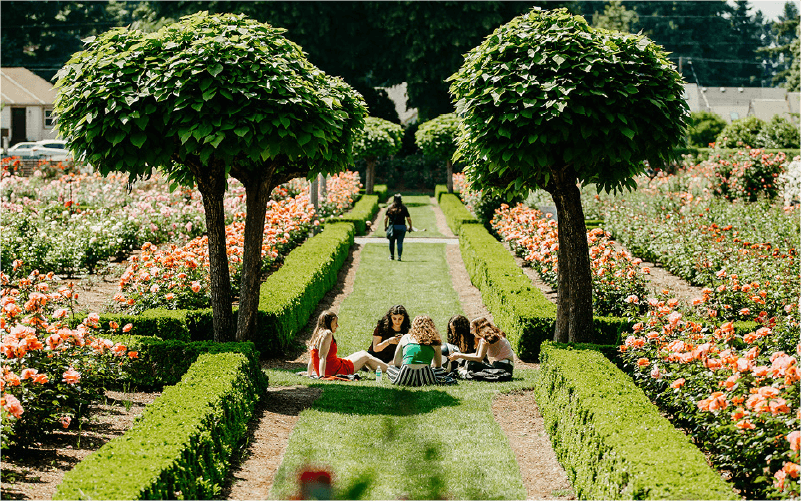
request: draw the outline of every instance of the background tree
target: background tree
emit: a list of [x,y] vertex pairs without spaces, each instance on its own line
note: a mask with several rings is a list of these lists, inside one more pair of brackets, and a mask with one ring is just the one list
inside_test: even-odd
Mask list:
[[88,42],[84,51],[75,54],[59,73],[59,93],[55,105],[60,130],[74,151],[86,152],[86,160],[104,175],[114,171],[128,172],[131,180],[148,176],[160,166],[176,181],[186,184],[196,182],[203,199],[208,234],[211,300],[214,316],[215,340],[227,340],[232,330],[231,290],[226,250],[223,199],[229,174],[245,185],[247,210],[237,340],[251,338],[255,324],[266,204],[273,187],[293,178],[340,171],[352,163],[351,146],[354,131],[361,128],[366,110],[361,97],[339,79],[330,77],[309,63],[298,46],[281,35],[284,31],[241,16],[200,13],[186,17],[149,35],[136,30],[114,29]]
[[626,33],[632,32],[632,29],[639,21],[636,11],[627,9],[620,0],[612,0],[606,3],[603,13],[597,12],[592,16],[592,23],[593,27]]
[[459,119],[455,114],[451,113],[441,115],[420,125],[415,134],[415,141],[417,145],[422,151],[424,155],[439,159],[444,160],[446,164],[446,182],[449,194],[453,192],[453,166],[452,157],[456,150],[456,138],[459,126]]
[[720,132],[725,128],[727,124],[725,120],[715,113],[707,111],[692,112],[688,126],[688,136],[690,144],[694,146],[706,148],[711,143],[715,142]]
[[365,189],[367,194],[372,194],[375,181],[375,166],[378,158],[394,155],[399,151],[402,145],[403,129],[397,124],[375,117],[367,117],[363,128],[357,136],[353,144],[353,152],[355,157],[364,159],[367,163]]
[[765,126],[765,122],[754,116],[750,116],[745,118],[734,120],[721,131],[716,139],[716,146],[724,148],[736,148],[745,145],[754,147],[757,143],[756,138]]
[[593,341],[592,289],[585,223],[578,184],[595,184],[599,190],[636,189],[633,177],[643,171],[643,159],[654,163],[668,161],[674,146],[684,138],[687,106],[682,98],[683,82],[663,50],[644,37],[591,28],[582,17],[574,17],[564,9],[524,14],[495,30],[483,43],[468,53],[460,70],[449,79],[457,113],[464,118],[454,159],[464,161],[471,185],[507,196],[524,195],[529,189],[542,188],[551,193],[558,213],[559,259],[556,341]]
[[799,16],[799,11],[795,2],[789,1],[785,3],[783,12],[776,21],[771,23],[765,45],[756,50],[760,56],[764,57],[772,75],[771,85],[778,85],[787,81],[792,63],[799,51],[792,51],[792,42],[798,38]]
[[779,115],[775,115],[762,129],[757,135],[755,141],[755,147],[777,149],[798,149],[801,145],[801,135],[798,126],[794,125]]
[[791,92],[797,92],[801,91],[801,66],[799,63],[801,59],[801,27],[796,27],[796,38],[791,44],[791,52],[794,54],[793,59],[785,84],[785,88]]

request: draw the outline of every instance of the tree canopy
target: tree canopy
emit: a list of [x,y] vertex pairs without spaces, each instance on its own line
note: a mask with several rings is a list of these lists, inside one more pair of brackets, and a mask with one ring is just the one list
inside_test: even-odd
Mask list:
[[265,208],[272,187],[296,177],[341,171],[353,163],[351,147],[355,132],[361,129],[366,110],[362,97],[340,79],[327,75],[307,61],[300,47],[283,36],[284,31],[240,15],[199,12],[151,33],[119,27],[88,40],[83,51],[75,54],[58,74],[56,108],[59,130],[74,151],[84,152],[88,162],[105,175],[113,171],[127,172],[131,180],[150,175],[155,168],[162,168],[174,181],[188,185],[196,182],[203,197],[209,240],[215,339],[225,339],[232,318],[222,203],[228,175],[238,178],[246,188],[247,210],[238,339],[252,334],[257,302]]
[[366,160],[367,164],[366,183],[366,193],[372,194],[375,178],[375,165],[378,158],[390,156],[396,154],[402,148],[403,130],[400,125],[388,121],[380,118],[368,116],[365,120],[364,128],[360,130],[353,143],[354,157]]
[[415,140],[417,145],[422,151],[424,155],[446,161],[446,184],[449,192],[453,192],[453,172],[452,157],[456,150],[456,137],[458,133],[459,125],[460,121],[456,114],[451,113],[441,115],[420,125],[418,129],[415,133]]
[[662,49],[643,36],[591,28],[582,17],[571,15],[565,8],[549,11],[531,11],[500,27],[466,55],[461,69],[449,78],[457,112],[462,118],[454,159],[463,161],[472,186],[506,196],[507,200],[526,195],[530,189],[543,188],[552,195],[558,214],[558,290],[556,336],[557,341],[593,341],[592,288],[586,230],[578,184],[596,184],[599,191],[637,187],[633,177],[644,169],[643,160],[658,162],[668,159],[674,146],[684,138],[687,105],[682,96],[684,83]]

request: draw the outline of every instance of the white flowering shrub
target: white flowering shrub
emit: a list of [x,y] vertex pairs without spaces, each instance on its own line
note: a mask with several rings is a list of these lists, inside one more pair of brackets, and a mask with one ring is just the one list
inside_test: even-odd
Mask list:
[[785,171],[779,175],[778,181],[780,186],[780,193],[784,200],[785,206],[789,206],[795,201],[801,200],[801,157],[797,156],[787,167]]

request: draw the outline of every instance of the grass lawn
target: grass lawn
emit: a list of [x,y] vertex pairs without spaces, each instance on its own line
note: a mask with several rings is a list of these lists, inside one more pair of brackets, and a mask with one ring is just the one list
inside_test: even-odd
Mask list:
[[[410,196],[403,196],[403,202],[408,208],[413,225],[418,230],[427,230],[407,233],[405,237],[424,238],[446,238],[437,228],[436,220],[430,200],[430,196],[415,195]],[[385,233],[383,227],[384,210],[388,204],[381,204],[382,208],[378,225],[372,236],[381,237],[385,237]]]
[[[411,499],[459,498],[464,499],[525,499],[526,493],[513,453],[504,434],[493,418],[491,404],[494,395],[532,387],[535,371],[518,370],[513,381],[506,383],[459,382],[457,386],[408,389],[376,382],[372,373],[359,382],[318,382],[277,369],[268,371],[271,386],[315,385],[323,388],[323,394],[312,408],[302,412],[276,477],[271,497],[286,499],[297,494],[297,471],[304,466],[322,467],[333,473],[337,497],[347,498],[387,499],[403,497]],[[394,304],[404,304],[412,315],[429,314],[443,333],[449,316],[463,312],[452,286],[445,257],[445,244],[411,243],[404,251],[405,262],[387,261],[386,244],[371,243],[364,246],[353,292],[343,303],[339,313],[341,326],[336,335],[341,355],[367,348],[376,321]]]

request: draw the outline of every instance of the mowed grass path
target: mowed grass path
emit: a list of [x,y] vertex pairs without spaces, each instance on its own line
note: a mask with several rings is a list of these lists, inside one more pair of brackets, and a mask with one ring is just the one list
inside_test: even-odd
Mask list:
[[[435,215],[431,207],[430,197],[421,195],[402,196],[403,203],[409,211],[413,225],[418,231],[405,234],[407,238],[444,238],[445,236],[437,228]],[[374,231],[373,236],[385,238],[386,236],[383,225],[385,211],[382,210],[377,226]],[[382,204],[382,209],[391,204],[392,196],[387,204]]]
[[[280,370],[269,370],[271,386],[313,385],[323,387],[322,395],[311,409],[303,411],[290,439],[283,461],[276,475],[271,497],[285,499],[297,495],[297,472],[307,466],[325,468],[334,474],[335,496],[348,499],[435,499],[450,498],[473,499],[525,499],[526,493],[515,458],[507,439],[493,418],[491,407],[493,395],[532,387],[535,371],[518,369],[512,382],[502,383],[459,382],[457,386],[408,389],[376,382],[372,373],[359,382],[318,382]],[[445,256],[445,244],[410,243],[404,250],[404,262],[388,261],[386,240],[364,245],[352,295],[345,299],[339,311],[340,327],[336,335],[341,356],[367,348],[377,319],[393,304],[404,304],[412,315],[429,314],[443,332],[450,315],[462,313],[457,294],[453,289]]]

